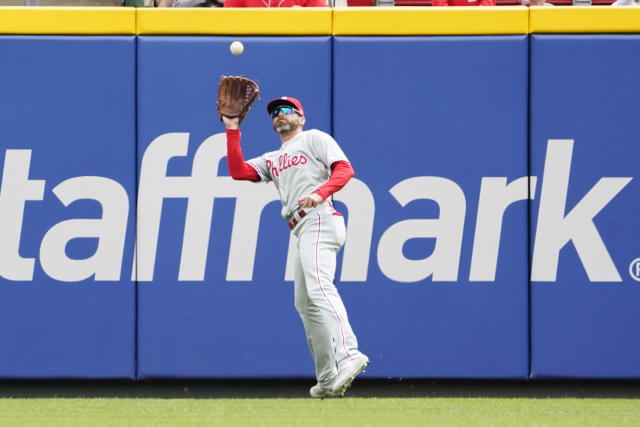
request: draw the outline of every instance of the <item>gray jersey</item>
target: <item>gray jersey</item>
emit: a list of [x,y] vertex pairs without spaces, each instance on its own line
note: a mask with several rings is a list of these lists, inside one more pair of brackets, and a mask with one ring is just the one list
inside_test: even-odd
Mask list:
[[327,181],[330,175],[330,166],[337,161],[349,161],[336,142],[331,136],[321,131],[314,129],[302,132],[283,144],[279,150],[266,153],[261,156],[247,161],[257,172],[263,182],[273,181],[279,193],[283,207],[281,214],[286,220],[298,207],[298,199],[303,196],[314,192]]

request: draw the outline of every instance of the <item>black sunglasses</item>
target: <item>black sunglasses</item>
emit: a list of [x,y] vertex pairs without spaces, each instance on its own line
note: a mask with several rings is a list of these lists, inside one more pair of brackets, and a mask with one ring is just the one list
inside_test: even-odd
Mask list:
[[298,110],[292,107],[284,106],[280,106],[273,110],[271,114],[271,119],[275,119],[278,115],[281,111],[284,115],[288,115],[295,114],[293,113],[299,114]]

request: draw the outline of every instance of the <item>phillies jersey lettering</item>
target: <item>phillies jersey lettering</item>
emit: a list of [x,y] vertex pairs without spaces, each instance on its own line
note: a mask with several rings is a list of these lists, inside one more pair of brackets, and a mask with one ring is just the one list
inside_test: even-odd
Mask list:
[[295,155],[291,157],[286,153],[278,157],[278,168],[274,167],[271,160],[267,160],[267,167],[271,172],[272,176],[278,176],[280,171],[287,169],[292,166],[303,165],[307,163],[307,158],[303,155]]
[[349,161],[337,143],[329,134],[313,129],[300,133],[282,145],[279,150],[266,153],[259,157],[248,160],[247,163],[253,167],[264,182],[273,181],[279,193],[283,206],[281,214],[285,219],[298,209],[298,199],[302,196],[313,193],[329,179],[331,165],[337,161]]

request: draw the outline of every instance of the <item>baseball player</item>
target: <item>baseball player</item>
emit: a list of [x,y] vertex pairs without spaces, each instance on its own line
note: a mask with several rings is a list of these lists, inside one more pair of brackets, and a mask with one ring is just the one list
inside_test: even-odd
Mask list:
[[282,202],[282,214],[295,238],[298,253],[295,263],[294,305],[302,319],[309,346],[314,360],[317,384],[309,390],[313,398],[342,397],[355,377],[363,371],[369,363],[368,357],[358,351],[357,340],[350,326],[345,308],[333,282],[336,265],[336,257],[345,240],[345,226],[343,216],[334,209],[330,196],[344,186],[355,174],[346,156],[331,136],[318,130],[302,131],[306,119],[302,104],[295,98],[283,97],[268,102],[267,110],[273,121],[273,127],[283,143],[278,150],[269,152],[245,162],[240,145],[239,118],[221,117],[226,127],[228,164],[231,176],[238,180],[274,182]]

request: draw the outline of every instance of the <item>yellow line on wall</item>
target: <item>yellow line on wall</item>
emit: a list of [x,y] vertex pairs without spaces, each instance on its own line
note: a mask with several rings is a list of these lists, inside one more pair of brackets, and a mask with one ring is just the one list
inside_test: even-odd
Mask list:
[[136,24],[135,9],[126,7],[94,7],[90,8],[74,7],[0,7],[0,34],[101,34],[105,35],[120,34],[135,34]]
[[334,14],[333,35],[462,35],[485,34],[528,34],[528,8],[521,6],[501,6],[499,7],[396,7],[392,8],[378,7],[365,7],[335,8]]
[[532,7],[530,13],[530,29],[532,33],[640,33],[640,8],[628,7],[595,6],[587,7],[580,7],[565,6],[561,7]]
[[332,10],[328,8],[219,8],[150,9],[138,8],[137,13],[138,27],[137,34],[155,34],[248,35],[331,35],[332,17]]
[[547,33],[640,33],[640,8],[600,6],[584,7],[538,7],[502,6],[498,7],[394,7],[308,8],[284,8],[280,9],[246,8],[237,9],[203,8],[173,9],[169,8],[87,7],[0,7],[0,34],[81,34],[94,35],[131,34],[238,35],[408,35],[473,35]]

